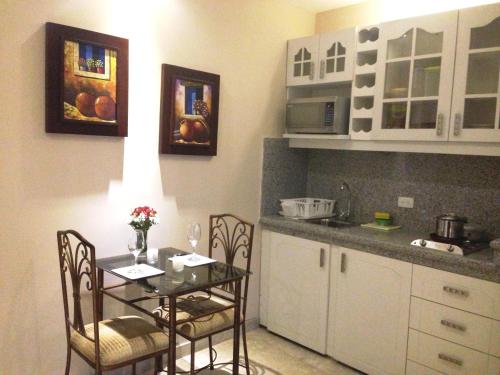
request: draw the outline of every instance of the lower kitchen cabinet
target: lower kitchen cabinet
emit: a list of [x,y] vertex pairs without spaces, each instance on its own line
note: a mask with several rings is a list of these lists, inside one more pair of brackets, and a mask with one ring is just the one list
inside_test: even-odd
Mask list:
[[266,322],[268,330],[283,336],[325,355],[326,349],[327,319],[330,268],[330,245],[322,243],[272,232],[268,232],[263,235],[263,258],[269,263],[265,265],[268,273],[267,282],[267,312]]
[[412,264],[355,250],[332,246],[331,251],[332,261],[328,334],[328,354],[337,360],[371,375],[392,375],[405,373],[412,271]]

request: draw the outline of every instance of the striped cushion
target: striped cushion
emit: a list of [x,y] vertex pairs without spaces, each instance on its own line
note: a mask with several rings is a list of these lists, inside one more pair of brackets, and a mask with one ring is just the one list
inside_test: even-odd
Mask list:
[[[99,321],[100,357],[102,366],[106,367],[116,365],[132,359],[144,356],[160,351],[168,349],[168,336],[161,330],[140,317],[134,316],[124,316],[109,320]],[[71,345],[93,363],[95,363],[95,343],[74,330],[71,333]],[[94,340],[94,323],[85,325],[85,331],[87,336]]]
[[[232,328],[234,323],[234,309],[231,302],[221,298],[212,295],[209,299],[205,296],[191,296],[185,299],[181,299],[177,301],[177,313],[176,317],[177,321],[189,319],[195,319],[192,321],[178,324],[177,328],[177,332],[186,337],[193,340],[221,330]],[[168,321],[169,317],[169,310],[168,306],[164,306],[154,309],[153,313],[160,316],[164,319]],[[229,307],[225,310],[213,313],[196,319],[197,316],[207,314],[223,307]]]

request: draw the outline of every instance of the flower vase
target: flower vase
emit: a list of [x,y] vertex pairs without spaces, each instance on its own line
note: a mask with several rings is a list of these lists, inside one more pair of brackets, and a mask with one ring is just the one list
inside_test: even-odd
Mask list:
[[148,231],[146,230],[142,230],[144,237],[144,249],[140,252],[145,254],[147,252],[148,246],[147,237]]

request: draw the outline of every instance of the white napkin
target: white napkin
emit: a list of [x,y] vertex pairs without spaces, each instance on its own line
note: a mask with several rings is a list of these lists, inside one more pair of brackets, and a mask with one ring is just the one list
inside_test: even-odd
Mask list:
[[[211,263],[217,261],[214,259],[209,258],[198,254],[196,254],[196,260],[191,260],[192,254],[185,254],[187,255],[178,256],[179,258],[183,258],[184,260],[184,265],[188,267],[194,267],[202,265]],[[169,258],[170,261],[173,258]]]

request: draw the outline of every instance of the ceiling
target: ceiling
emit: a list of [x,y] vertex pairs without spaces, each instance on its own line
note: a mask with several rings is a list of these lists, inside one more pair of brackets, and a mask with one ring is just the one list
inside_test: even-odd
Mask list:
[[286,0],[287,2],[304,9],[312,12],[316,13],[332,9],[347,6],[365,1],[366,0]]

